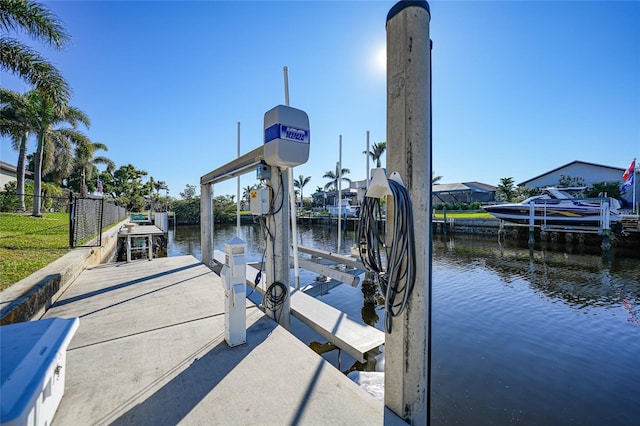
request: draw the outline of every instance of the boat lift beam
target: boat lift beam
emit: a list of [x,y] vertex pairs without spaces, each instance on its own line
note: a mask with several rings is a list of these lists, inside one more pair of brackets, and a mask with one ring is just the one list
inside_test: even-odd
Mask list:
[[247,173],[256,169],[254,168],[264,160],[264,150],[263,145],[218,168],[202,176],[200,180],[201,185],[215,184]]
[[260,164],[264,157],[264,150],[263,145],[202,176],[200,179],[201,189],[201,244],[202,262],[211,269],[213,266],[213,238],[214,230],[213,207],[213,200],[214,196],[213,185],[220,182],[248,173]]
[[[214,195],[213,184],[221,182],[254,171],[264,160],[264,144],[255,149],[202,176],[200,180],[201,186],[201,198],[200,202],[201,218],[201,247],[202,263],[211,269],[214,269],[214,212],[213,205]],[[289,217],[289,203],[283,203],[282,207],[275,213],[266,218],[267,228],[274,229],[273,244],[267,243],[266,260],[268,275],[274,284],[279,283],[283,285],[288,295],[273,311],[267,310],[267,315],[274,319],[286,329],[290,329],[290,300],[288,296],[289,282]],[[274,194],[279,194],[283,201],[289,197],[288,186],[288,172],[274,166],[270,182]]]

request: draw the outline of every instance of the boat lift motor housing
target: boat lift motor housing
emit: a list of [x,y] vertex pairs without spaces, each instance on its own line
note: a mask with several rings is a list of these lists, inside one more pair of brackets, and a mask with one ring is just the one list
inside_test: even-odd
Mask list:
[[232,347],[246,343],[246,287],[245,283],[246,275],[246,260],[245,256],[246,248],[246,242],[235,236],[225,244],[226,260],[221,272],[222,279],[225,291],[225,311],[224,316],[225,336],[225,340],[230,347]]
[[274,108],[266,112],[264,116],[264,161],[268,164],[273,166],[288,167],[294,167],[307,162],[309,157],[310,139],[309,121],[308,116],[304,111],[284,105],[279,105]]

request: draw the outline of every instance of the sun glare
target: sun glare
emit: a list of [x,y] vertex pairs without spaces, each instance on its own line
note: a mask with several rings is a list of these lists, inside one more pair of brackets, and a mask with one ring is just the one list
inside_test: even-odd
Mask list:
[[383,44],[383,45],[378,48],[375,54],[375,66],[377,71],[384,73],[386,72],[386,45]]

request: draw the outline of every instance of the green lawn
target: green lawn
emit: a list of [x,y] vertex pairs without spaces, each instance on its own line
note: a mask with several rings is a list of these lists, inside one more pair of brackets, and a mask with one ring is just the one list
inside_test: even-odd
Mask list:
[[26,277],[69,252],[69,215],[65,213],[44,213],[43,218],[36,218],[26,214],[0,213],[0,290],[4,289]]
[[[449,211],[445,214],[447,214],[447,218],[464,219],[490,219],[495,217],[488,213],[483,211],[482,212],[472,211]],[[442,213],[437,213],[433,216],[438,219],[442,219],[445,215]]]

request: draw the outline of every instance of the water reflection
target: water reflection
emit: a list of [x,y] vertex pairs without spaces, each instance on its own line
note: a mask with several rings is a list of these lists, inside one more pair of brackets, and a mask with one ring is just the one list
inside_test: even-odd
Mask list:
[[625,299],[640,300],[640,262],[632,258],[614,257],[610,259],[587,254],[572,254],[562,250],[555,250],[544,245],[532,251],[517,242],[506,242],[498,243],[493,240],[477,238],[460,238],[442,237],[434,240],[434,261],[454,267],[461,271],[469,269],[469,265],[475,265],[495,272],[506,286],[520,279],[528,282],[532,289],[549,298],[558,299],[577,309],[582,309],[592,306],[620,306]]

